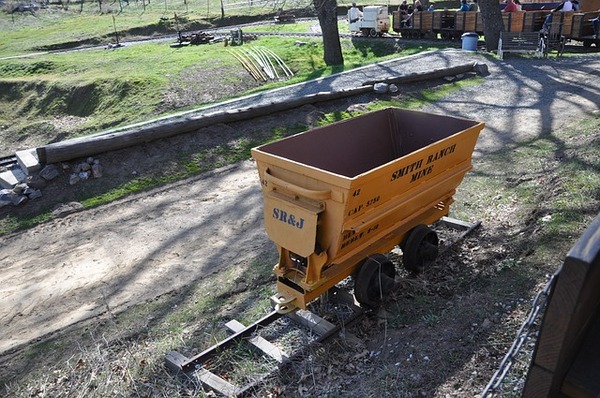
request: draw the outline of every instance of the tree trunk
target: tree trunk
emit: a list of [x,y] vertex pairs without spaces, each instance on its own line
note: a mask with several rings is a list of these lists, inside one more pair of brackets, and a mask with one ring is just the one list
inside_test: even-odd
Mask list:
[[501,33],[504,29],[503,22],[498,0],[479,0],[478,2],[482,18],[485,40],[486,49],[488,52],[493,51],[498,49],[498,41]]
[[313,3],[316,10],[323,37],[324,55],[324,60],[327,66],[331,66],[342,65],[344,61],[342,53],[337,22],[337,0],[313,0]]

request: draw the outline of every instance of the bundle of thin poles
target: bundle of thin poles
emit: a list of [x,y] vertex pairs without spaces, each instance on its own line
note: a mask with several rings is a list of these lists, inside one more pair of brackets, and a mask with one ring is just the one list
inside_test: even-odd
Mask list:
[[234,50],[229,51],[244,67],[252,76],[255,80],[265,82],[272,81],[287,80],[293,76],[293,72],[278,55],[268,48],[260,46],[248,46],[244,47],[239,47]]

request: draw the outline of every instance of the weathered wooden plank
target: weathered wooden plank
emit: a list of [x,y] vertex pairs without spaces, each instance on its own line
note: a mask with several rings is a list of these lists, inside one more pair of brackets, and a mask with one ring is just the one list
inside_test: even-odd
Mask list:
[[549,302],[545,315],[538,343],[538,351],[535,359],[535,363],[552,372],[556,371],[559,365],[559,359],[565,343],[566,334],[572,319],[579,296],[587,274],[587,269],[579,266],[571,260],[567,259],[557,278],[556,285]]
[[303,326],[307,327],[316,334],[320,336],[326,335],[336,329],[336,326],[324,319],[316,315],[309,311],[299,309],[301,310],[296,311],[289,314],[288,315],[292,320]]
[[237,388],[233,385],[215,374],[209,371],[204,368],[200,368],[195,372],[196,376],[200,381],[211,389],[220,393],[228,397],[235,396],[237,395]]
[[600,397],[600,318],[597,312],[591,326],[577,355],[573,363],[569,369],[561,389],[561,392],[570,397]]
[[[280,363],[288,362],[289,358],[289,355],[279,348],[267,340],[259,336],[253,336],[248,339],[250,343],[263,352]],[[232,320],[227,322],[225,326],[234,332],[238,332],[244,329],[245,327],[243,324],[236,320]]]
[[480,222],[474,223],[472,223],[465,221],[460,220],[450,217],[445,216],[441,218],[441,220],[446,226],[454,228],[473,229],[474,226],[480,224]]

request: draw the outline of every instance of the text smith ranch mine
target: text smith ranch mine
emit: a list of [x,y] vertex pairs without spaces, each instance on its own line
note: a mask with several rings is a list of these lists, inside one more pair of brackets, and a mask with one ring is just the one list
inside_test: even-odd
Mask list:
[[433,170],[434,165],[432,163],[441,158],[453,153],[456,147],[456,143],[450,146],[439,151],[434,154],[428,156],[425,164],[426,168],[422,169],[423,163],[425,159],[423,158],[411,164],[401,168],[393,172],[390,181],[393,181],[403,176],[416,170],[419,170],[412,175],[410,182],[413,182],[431,173]]

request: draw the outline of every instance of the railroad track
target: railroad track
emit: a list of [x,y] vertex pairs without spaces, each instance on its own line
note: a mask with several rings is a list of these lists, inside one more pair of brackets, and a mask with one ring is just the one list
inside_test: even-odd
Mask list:
[[0,169],[8,169],[12,167],[17,164],[17,159],[15,155],[10,155],[8,156],[0,157]]
[[[296,310],[287,314],[282,314],[275,309],[247,327],[236,320],[229,321],[225,326],[231,335],[196,355],[187,356],[177,351],[170,351],[165,356],[165,365],[174,375],[202,386],[226,397],[243,396],[260,388],[266,380],[278,372],[282,366],[302,357],[314,344],[324,342],[372,311],[358,306],[353,294],[343,288],[335,286],[318,299],[309,304],[309,310]],[[440,249],[441,255],[479,226],[480,222],[470,223],[443,216],[436,224],[438,229],[447,229],[445,243]],[[248,366],[239,366],[231,362],[242,363],[238,356],[225,354],[229,350],[248,353],[248,344],[254,353],[251,358],[246,360],[253,362],[261,361],[269,364],[270,368],[257,377],[252,376],[240,386],[231,380],[237,368],[244,369]],[[295,342],[299,344],[292,351],[275,344],[280,340],[285,341],[292,331],[303,333],[299,339],[297,332]],[[253,364],[251,369],[260,369],[260,366]],[[335,319],[336,323],[329,322],[326,318]]]
[[[242,396],[255,389],[280,369],[280,367],[302,356],[312,345],[324,341],[337,333],[340,329],[353,323],[365,313],[364,309],[355,304],[353,296],[344,290],[333,287],[317,304],[326,305],[337,310],[334,316],[338,319],[343,318],[342,322],[334,324],[311,311],[299,310],[284,315],[275,310],[247,327],[234,319],[225,325],[233,334],[209,348],[194,356],[187,357],[176,351],[168,352],[165,357],[165,363],[168,369],[176,375],[200,384],[224,396]],[[226,350],[235,349],[243,340],[259,353],[249,360],[255,362],[271,363],[271,369],[241,385],[236,385],[225,378],[236,372],[234,370],[226,371],[228,376],[218,375],[218,369],[231,369],[232,366],[224,365],[217,357],[224,354]],[[261,336],[261,334],[273,335],[278,334],[279,340],[284,340],[295,333],[297,342],[302,343],[293,352],[283,349]],[[261,368],[255,363],[252,368]]]

